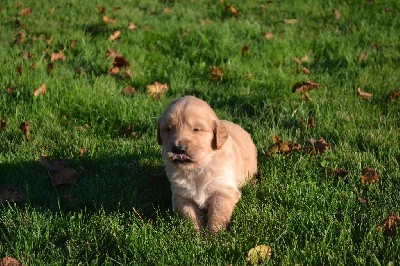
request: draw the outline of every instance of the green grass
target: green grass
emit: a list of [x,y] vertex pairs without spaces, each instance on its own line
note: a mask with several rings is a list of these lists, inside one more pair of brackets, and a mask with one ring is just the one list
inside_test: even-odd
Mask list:
[[[400,101],[388,101],[387,94],[400,90],[400,4],[396,1],[269,1],[229,1],[242,13],[238,18],[230,18],[220,1],[127,1],[22,1],[21,8],[16,8],[16,1],[5,0],[0,5],[0,117],[7,120],[7,127],[0,131],[0,185],[13,184],[22,188],[27,196],[24,203],[5,203],[0,206],[0,257],[9,256],[17,258],[27,265],[229,265],[245,265],[248,251],[254,246],[263,244],[272,246],[273,255],[268,265],[383,265],[400,263],[400,239],[376,232],[376,227],[392,212],[400,213]],[[165,178],[150,178],[155,174],[163,174],[162,151],[155,138],[156,118],[172,99],[186,94],[195,95],[209,102],[219,116],[240,124],[250,132],[258,148],[261,182],[244,187],[242,198],[235,210],[230,228],[214,236],[194,234],[189,223],[180,220],[171,210],[169,186]],[[277,133],[282,139],[306,143],[306,139],[322,137],[332,145],[328,152],[317,156],[298,153],[268,157],[268,149]],[[80,172],[75,185],[59,188],[52,187],[49,172],[39,163],[42,154],[58,158],[70,157],[70,165]],[[132,77],[125,78],[107,74],[113,62],[105,56],[108,48],[118,50],[131,64]],[[322,87],[310,92],[311,100],[305,101],[291,91],[292,85],[303,80],[318,82]],[[169,91],[158,101],[151,100],[145,87],[155,81],[169,84]],[[360,179],[362,167],[374,167],[382,176],[376,185],[362,185]],[[67,60],[55,62],[54,71],[47,72],[50,53],[64,51]],[[305,56],[310,60],[303,64],[313,73],[309,76],[296,72],[297,64],[291,59]],[[212,65],[222,68],[225,74],[221,81],[212,81],[208,73]],[[23,120],[31,123],[31,140],[27,142],[18,127]],[[117,19],[117,23],[105,25],[96,6],[106,6],[106,16]],[[342,178],[329,175],[330,168],[346,168],[350,174]],[[121,138],[119,131],[130,124],[138,136]],[[355,91],[357,85],[374,96],[369,100],[360,100]],[[316,125],[313,129],[302,127],[300,119],[314,116]],[[35,98],[32,93],[43,83],[47,83],[47,94]],[[138,92],[133,96],[126,96],[121,93],[126,85],[134,86]],[[121,38],[111,43],[107,37],[116,30],[122,30]],[[26,33],[26,41],[20,45],[14,41],[18,32]],[[20,16],[20,10],[26,7],[33,9],[31,16]],[[298,24],[285,24],[284,19],[298,18]],[[368,203],[362,204],[357,201],[357,196],[368,197]],[[23,59],[23,51],[30,51],[35,57]],[[267,30],[275,35],[269,42],[264,36]],[[240,50],[246,44],[250,50],[242,57]],[[137,25],[137,30],[127,30],[130,21]],[[83,156],[77,156],[81,146],[88,150]],[[334,9],[341,11],[341,19],[335,19]],[[367,55],[367,60],[359,61],[361,51]],[[16,67],[22,65],[22,74],[17,74]],[[9,87],[14,87],[14,94],[6,93]],[[70,48],[70,41],[77,41],[76,47]],[[52,41],[48,46],[45,40],[51,37]],[[30,67],[33,63],[39,67],[35,70]],[[162,12],[168,6],[172,12]]]

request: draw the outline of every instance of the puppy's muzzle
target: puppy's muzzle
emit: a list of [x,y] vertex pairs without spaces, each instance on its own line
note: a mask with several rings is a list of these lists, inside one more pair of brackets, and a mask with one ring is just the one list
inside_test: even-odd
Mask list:
[[188,163],[192,161],[191,159],[186,153],[187,146],[183,145],[174,145],[172,148],[173,157],[172,158],[173,162],[180,164]]

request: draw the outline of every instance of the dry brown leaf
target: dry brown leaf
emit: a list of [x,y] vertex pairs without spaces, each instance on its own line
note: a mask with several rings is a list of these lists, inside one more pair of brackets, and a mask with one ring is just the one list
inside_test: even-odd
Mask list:
[[133,30],[137,28],[137,26],[132,22],[130,22],[128,28],[129,30]]
[[290,24],[289,25],[298,23],[300,21],[297,19],[284,19],[284,23],[286,24]]
[[310,75],[311,73],[311,72],[308,68],[304,67],[302,67],[302,72],[307,75]]
[[52,52],[50,61],[53,62],[60,60],[66,60],[66,58],[63,52],[61,51],[57,52],[59,53],[53,53]]
[[362,62],[366,60],[367,58],[367,54],[365,52],[361,52],[359,55],[359,61]]
[[120,68],[118,67],[111,67],[110,69],[109,67],[108,73],[112,75],[116,75],[120,72]]
[[209,72],[210,78],[213,80],[222,80],[222,79],[224,75],[223,70],[218,67],[214,66],[212,66]]
[[63,168],[63,169],[54,173],[51,177],[51,181],[53,185],[55,187],[63,185],[71,185],[75,183],[77,179],[78,175],[78,172],[74,169],[70,167],[66,167],[68,168]]
[[31,15],[32,11],[31,8],[27,7],[28,8],[25,8],[20,11],[20,15],[23,16],[27,16]]
[[304,92],[318,88],[320,85],[320,84],[310,81],[305,81],[303,82],[297,83],[293,85],[292,90],[293,93],[298,92],[304,93]]
[[152,99],[157,100],[161,98],[168,90],[168,85],[167,83],[163,84],[156,81],[151,85],[147,85],[147,89],[148,93]]
[[48,74],[49,74],[53,71],[55,67],[55,63],[51,62],[50,61],[47,65],[46,69]]
[[248,45],[244,45],[241,49],[241,55],[244,56],[247,52],[248,54],[249,49]]
[[399,100],[400,98],[400,91],[396,91],[398,92],[393,92],[388,95],[388,98],[393,101]]
[[293,61],[300,65],[302,64],[302,62],[300,58],[296,57],[295,58],[294,56]]
[[119,132],[119,136],[122,137],[136,137],[138,134],[138,132],[134,131],[134,129],[132,125],[127,125],[123,127]]
[[272,254],[272,250],[271,246],[267,245],[259,245],[254,248],[250,249],[248,253],[247,260],[250,265],[258,265],[270,259],[271,259]]
[[25,135],[26,141],[29,141],[30,139],[30,123],[27,121],[23,122],[22,122],[19,127],[22,133]]
[[102,16],[104,17],[102,19],[105,24],[115,24],[117,22],[116,19],[113,19],[106,16]]
[[87,151],[86,147],[84,147],[82,146],[78,151],[77,155],[80,157],[87,153]]
[[17,73],[20,75],[22,75],[22,66],[20,65],[19,64],[16,68]]
[[123,56],[116,56],[113,61],[113,66],[121,69],[126,68],[127,68],[131,65],[130,64]]
[[0,266],[22,266],[22,263],[18,260],[14,258],[10,257],[3,257],[0,261]]
[[378,182],[381,176],[375,169],[367,167],[364,167],[362,170],[362,172],[361,181],[363,185],[366,184],[374,184]]
[[6,119],[1,119],[0,122],[0,131],[5,129],[7,125],[7,123]]
[[122,55],[118,52],[112,49],[112,48],[108,48],[110,49],[107,49],[106,54],[107,58],[111,58],[113,59],[117,57],[122,57]]
[[288,154],[292,152],[300,151],[302,148],[303,147],[299,144],[294,142],[286,142],[280,139],[281,138],[277,135],[275,135],[274,138],[274,144],[271,145],[268,149],[268,155],[271,156],[275,155],[276,154]]
[[274,34],[271,32],[266,32],[265,35],[264,34],[266,40],[272,40],[274,38]]
[[26,39],[26,33],[21,31],[22,32],[17,32],[16,36],[15,41],[17,44],[21,44],[25,43]]
[[127,96],[131,96],[135,94],[136,92],[135,88],[129,85],[125,87],[123,91],[123,94]]
[[341,16],[341,15],[340,11],[335,9],[334,11],[335,17],[336,20],[340,20]]
[[356,87],[358,88],[356,90],[358,95],[363,99],[369,99],[373,97],[373,94],[371,93],[366,92],[362,91],[360,87]]
[[231,5],[226,5],[225,7],[225,11],[232,17],[238,17],[240,15],[240,11],[236,9],[236,8]]
[[376,229],[379,232],[381,232],[387,236],[394,237],[396,236],[396,232],[400,227],[400,216],[394,213],[391,213],[389,217],[380,224]]
[[330,174],[341,177],[344,177],[349,173],[348,170],[341,168],[334,168],[330,170]]
[[41,157],[41,163],[47,170],[52,171],[60,171],[68,167],[68,159],[63,159],[57,158],[51,159],[47,157],[49,156],[43,155]]
[[302,124],[304,128],[314,128],[315,126],[315,121],[314,117],[313,117],[306,119],[307,118],[302,118],[301,120],[301,124]]
[[313,138],[308,140],[308,142],[312,145],[310,146],[304,147],[303,151],[304,150],[307,153],[311,155],[317,155],[323,153],[330,148],[330,144],[327,142],[321,137],[319,139],[315,139]]
[[70,44],[70,48],[75,48],[77,44],[77,41],[71,41]]
[[23,54],[23,58],[26,59],[30,59],[34,57],[34,55],[29,51],[24,51]]
[[47,90],[47,88],[46,83],[41,84],[34,92],[34,96],[36,97],[37,96],[46,94]]
[[116,39],[120,38],[121,34],[121,31],[117,31],[113,32],[109,37],[109,40],[112,41],[116,40]]
[[8,95],[9,94],[13,94],[15,90],[15,88],[13,87],[8,87],[6,91]]
[[100,14],[105,14],[106,12],[106,7],[102,6],[97,6],[98,12]]
[[24,190],[17,186],[10,184],[6,184],[6,185],[0,188],[0,203],[3,203],[4,201],[13,202],[22,202],[26,200],[26,195],[24,191]]

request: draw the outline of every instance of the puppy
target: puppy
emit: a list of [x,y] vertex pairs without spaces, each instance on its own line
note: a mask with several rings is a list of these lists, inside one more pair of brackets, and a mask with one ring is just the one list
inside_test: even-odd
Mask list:
[[213,233],[226,228],[230,221],[235,206],[241,197],[240,188],[257,173],[257,150],[249,134],[238,125],[231,122],[219,119],[207,103],[193,96],[186,96],[172,101],[157,120],[157,136],[158,142],[162,147],[162,153],[168,178],[171,185],[173,209],[177,211],[180,217],[190,220],[193,224],[196,231],[206,228]]

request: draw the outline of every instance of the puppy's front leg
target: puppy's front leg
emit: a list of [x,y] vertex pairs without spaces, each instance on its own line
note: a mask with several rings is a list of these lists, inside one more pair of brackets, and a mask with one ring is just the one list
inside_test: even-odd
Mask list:
[[194,226],[194,230],[197,232],[201,230],[205,225],[205,220],[204,213],[194,201],[190,199],[176,195],[173,195],[172,198],[173,204],[173,208],[177,211],[179,216],[192,222]]
[[225,193],[218,192],[211,196],[208,200],[208,208],[207,215],[208,219],[207,224],[207,228],[211,233],[215,233],[226,228],[230,221],[235,205],[239,201],[240,197],[240,191],[231,189],[223,192]]

